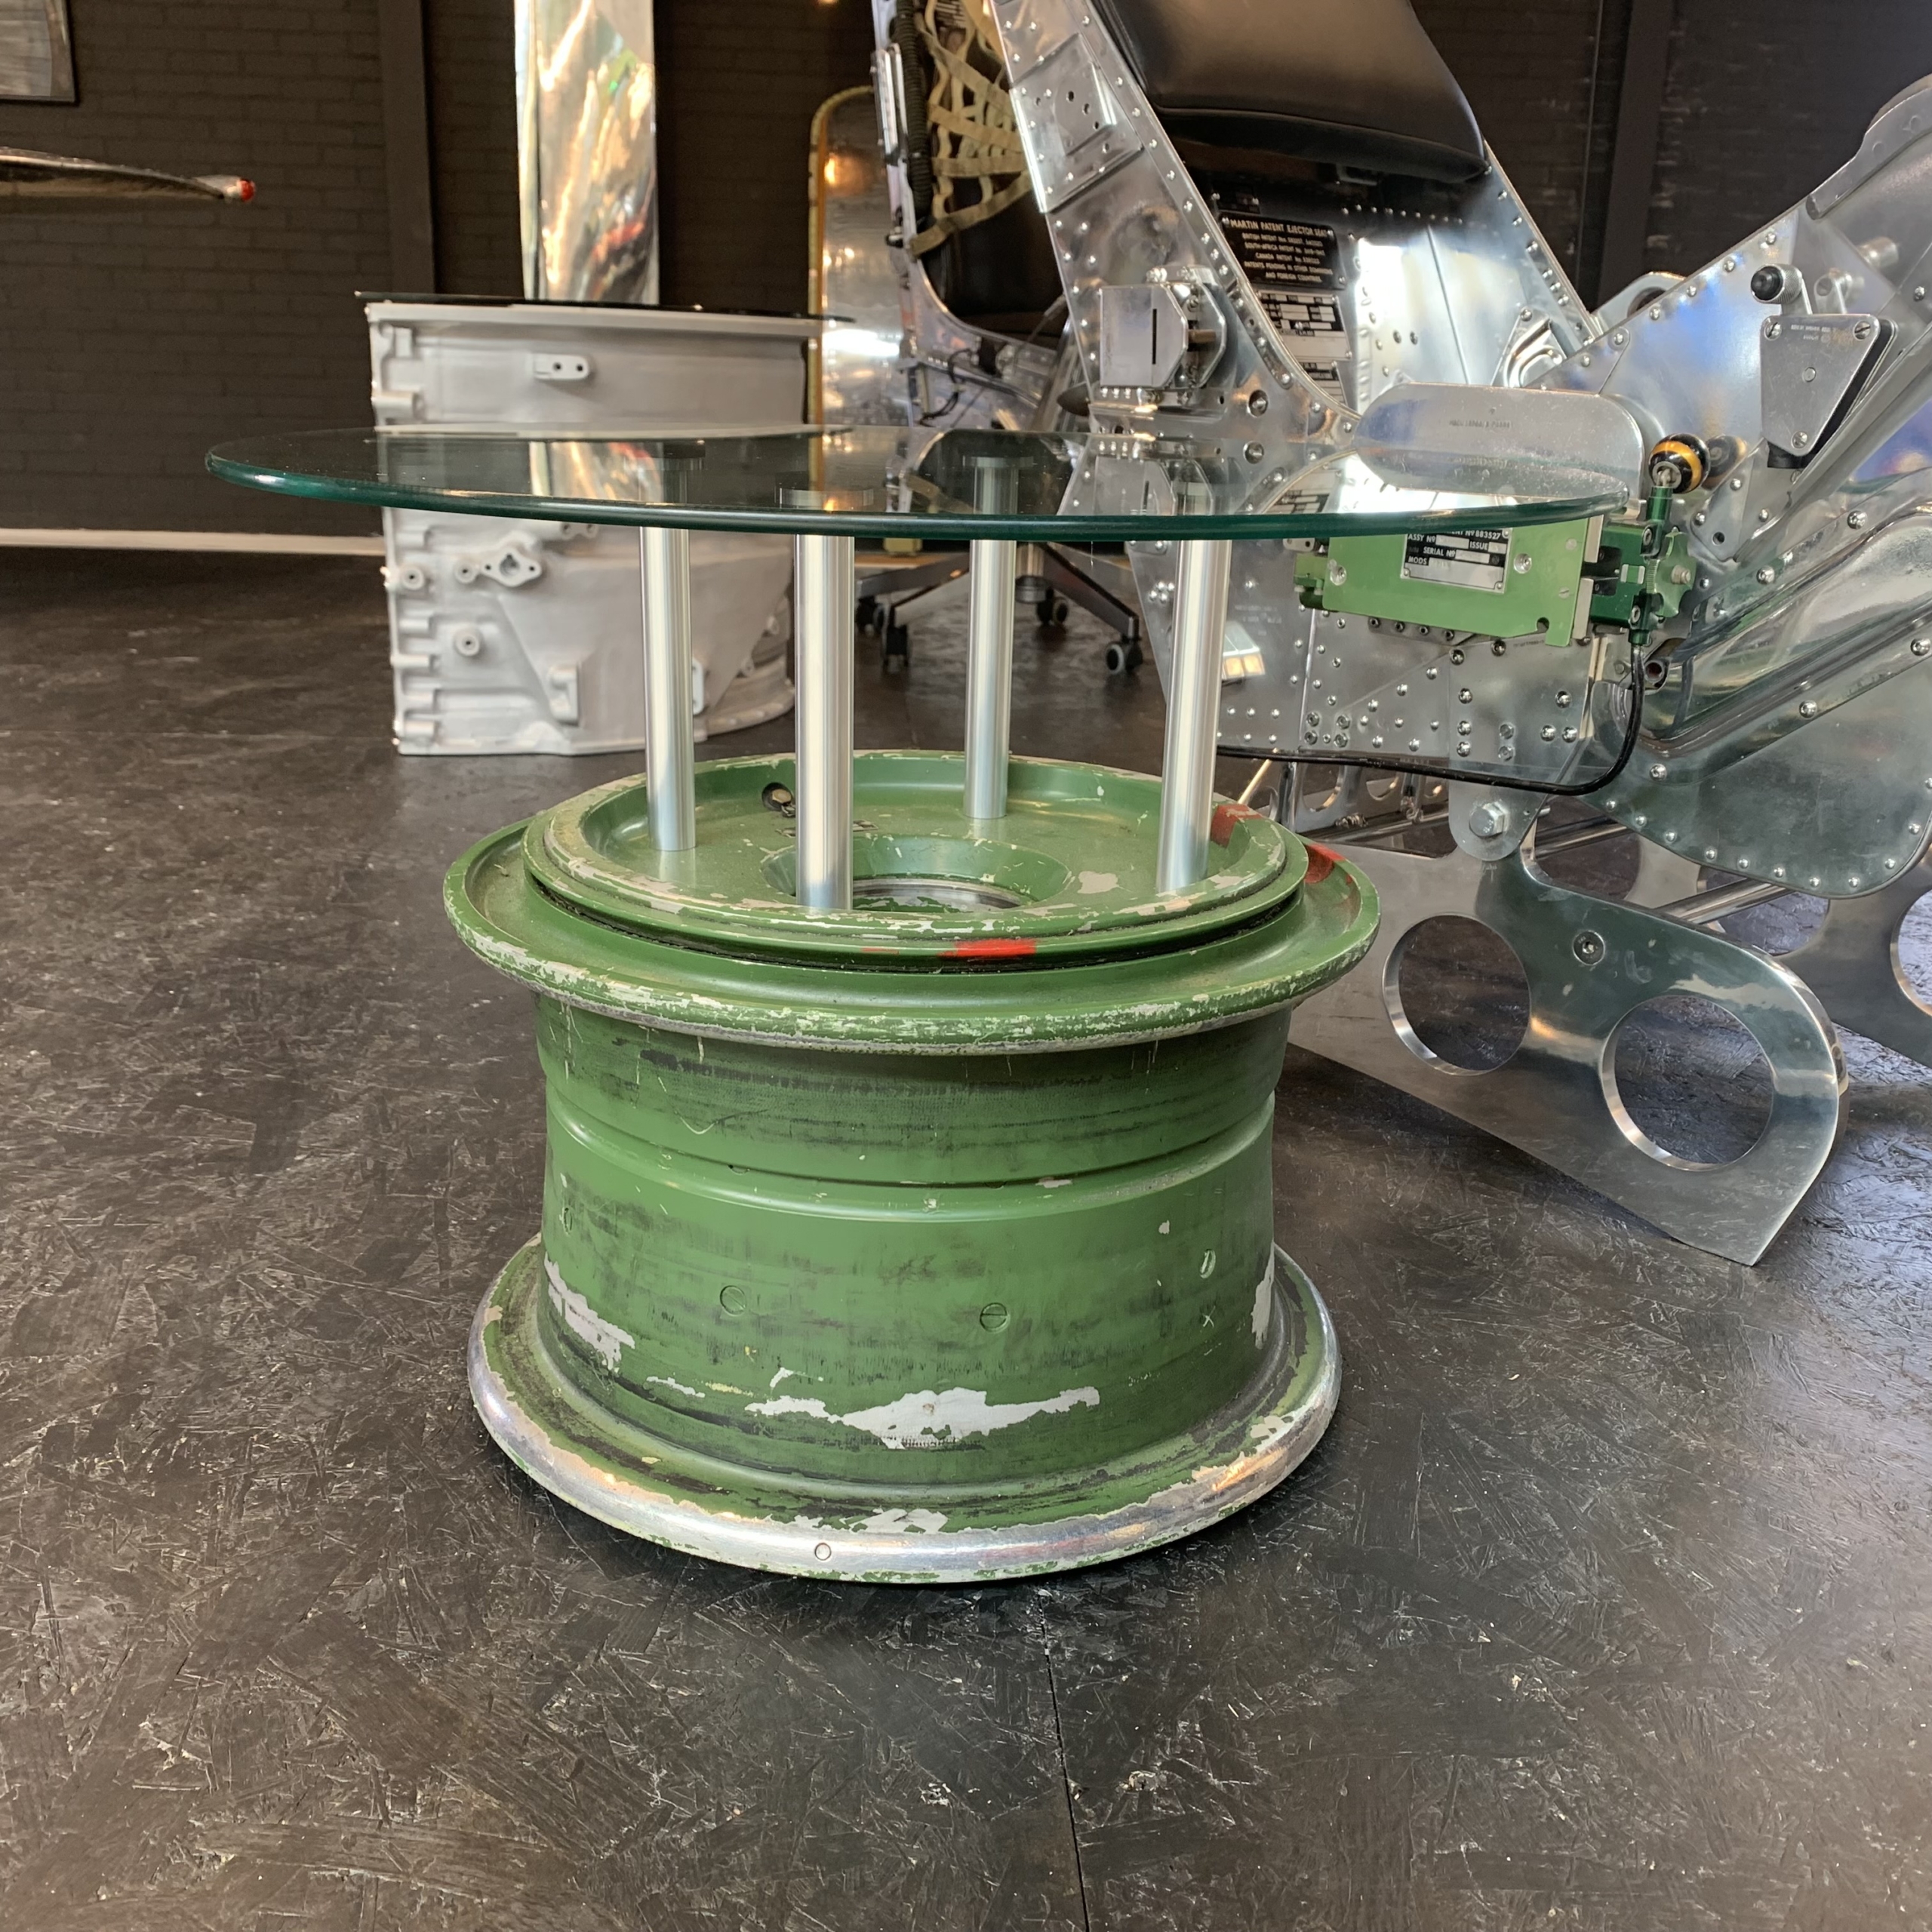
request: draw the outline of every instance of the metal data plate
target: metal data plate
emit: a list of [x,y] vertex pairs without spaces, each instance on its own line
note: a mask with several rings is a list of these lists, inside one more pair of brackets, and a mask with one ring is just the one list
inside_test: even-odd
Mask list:
[[1325,562],[1311,559],[1310,574],[1323,608],[1385,620],[1508,636],[1543,632],[1549,641],[1566,645],[1580,635],[1589,620],[1589,591],[1579,578],[1583,562],[1595,552],[1596,519],[1561,525],[1423,534],[1380,534],[1331,540]]
[[1776,448],[1804,461],[1820,446],[1882,352],[1890,332],[1889,326],[1871,315],[1844,314],[1767,318],[1763,325],[1759,346],[1761,371],[1761,416],[1765,439]]

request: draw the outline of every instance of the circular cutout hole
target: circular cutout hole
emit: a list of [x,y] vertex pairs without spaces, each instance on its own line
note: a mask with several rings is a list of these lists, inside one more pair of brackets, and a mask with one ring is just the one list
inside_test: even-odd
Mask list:
[[1028,903],[1020,894],[992,885],[951,879],[900,875],[875,875],[854,879],[851,891],[854,901],[912,908],[936,908],[965,911],[1014,909]]
[[1894,946],[1897,971],[1909,991],[1920,1004],[1932,1008],[1932,894],[1921,898],[1906,914]]
[[1606,1099],[1625,1134],[1645,1152],[1673,1165],[1698,1168],[1722,1166],[1741,1158],[1758,1143],[1769,1122],[1775,1093],[1770,1067],[1758,1041],[1741,1021],[1724,1008],[1695,994],[1671,994],[1648,1001],[1626,1015],[1614,1035],[1604,1063]]
[[1492,930],[1471,918],[1446,915],[1422,921],[1406,934],[1391,955],[1386,990],[1392,1020],[1404,1043],[1420,1057],[1471,1072],[1493,1070],[1511,1058],[1524,1038],[1529,1018],[1528,983],[1520,960],[1509,944]]

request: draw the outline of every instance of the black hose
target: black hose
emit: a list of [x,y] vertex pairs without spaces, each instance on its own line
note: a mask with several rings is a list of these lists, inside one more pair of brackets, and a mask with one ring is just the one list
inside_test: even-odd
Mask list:
[[905,122],[905,166],[912,201],[915,232],[923,231],[931,224],[934,189],[931,131],[926,112],[931,81],[917,15],[918,0],[897,0],[891,36],[899,52],[902,78],[902,109]]

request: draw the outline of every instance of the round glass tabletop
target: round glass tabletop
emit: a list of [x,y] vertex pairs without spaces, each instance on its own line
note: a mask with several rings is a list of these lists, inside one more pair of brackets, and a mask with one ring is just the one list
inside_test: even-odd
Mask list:
[[1155,539],[1291,538],[1554,523],[1623,509],[1627,485],[1610,474],[1514,457],[1307,448],[1286,461],[1260,457],[1260,445],[1181,438],[870,428],[615,438],[393,429],[305,432],[224,445],[210,453],[208,468],[228,481],[297,497],[567,521],[879,537],[1113,542]]

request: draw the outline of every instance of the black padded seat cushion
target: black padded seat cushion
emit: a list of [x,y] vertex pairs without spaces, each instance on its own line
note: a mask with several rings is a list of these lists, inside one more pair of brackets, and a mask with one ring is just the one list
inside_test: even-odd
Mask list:
[[1247,149],[1378,173],[1444,181],[1468,180],[1487,166],[1483,141],[1467,101],[1406,0],[1096,0],[1170,134],[1216,148]]

